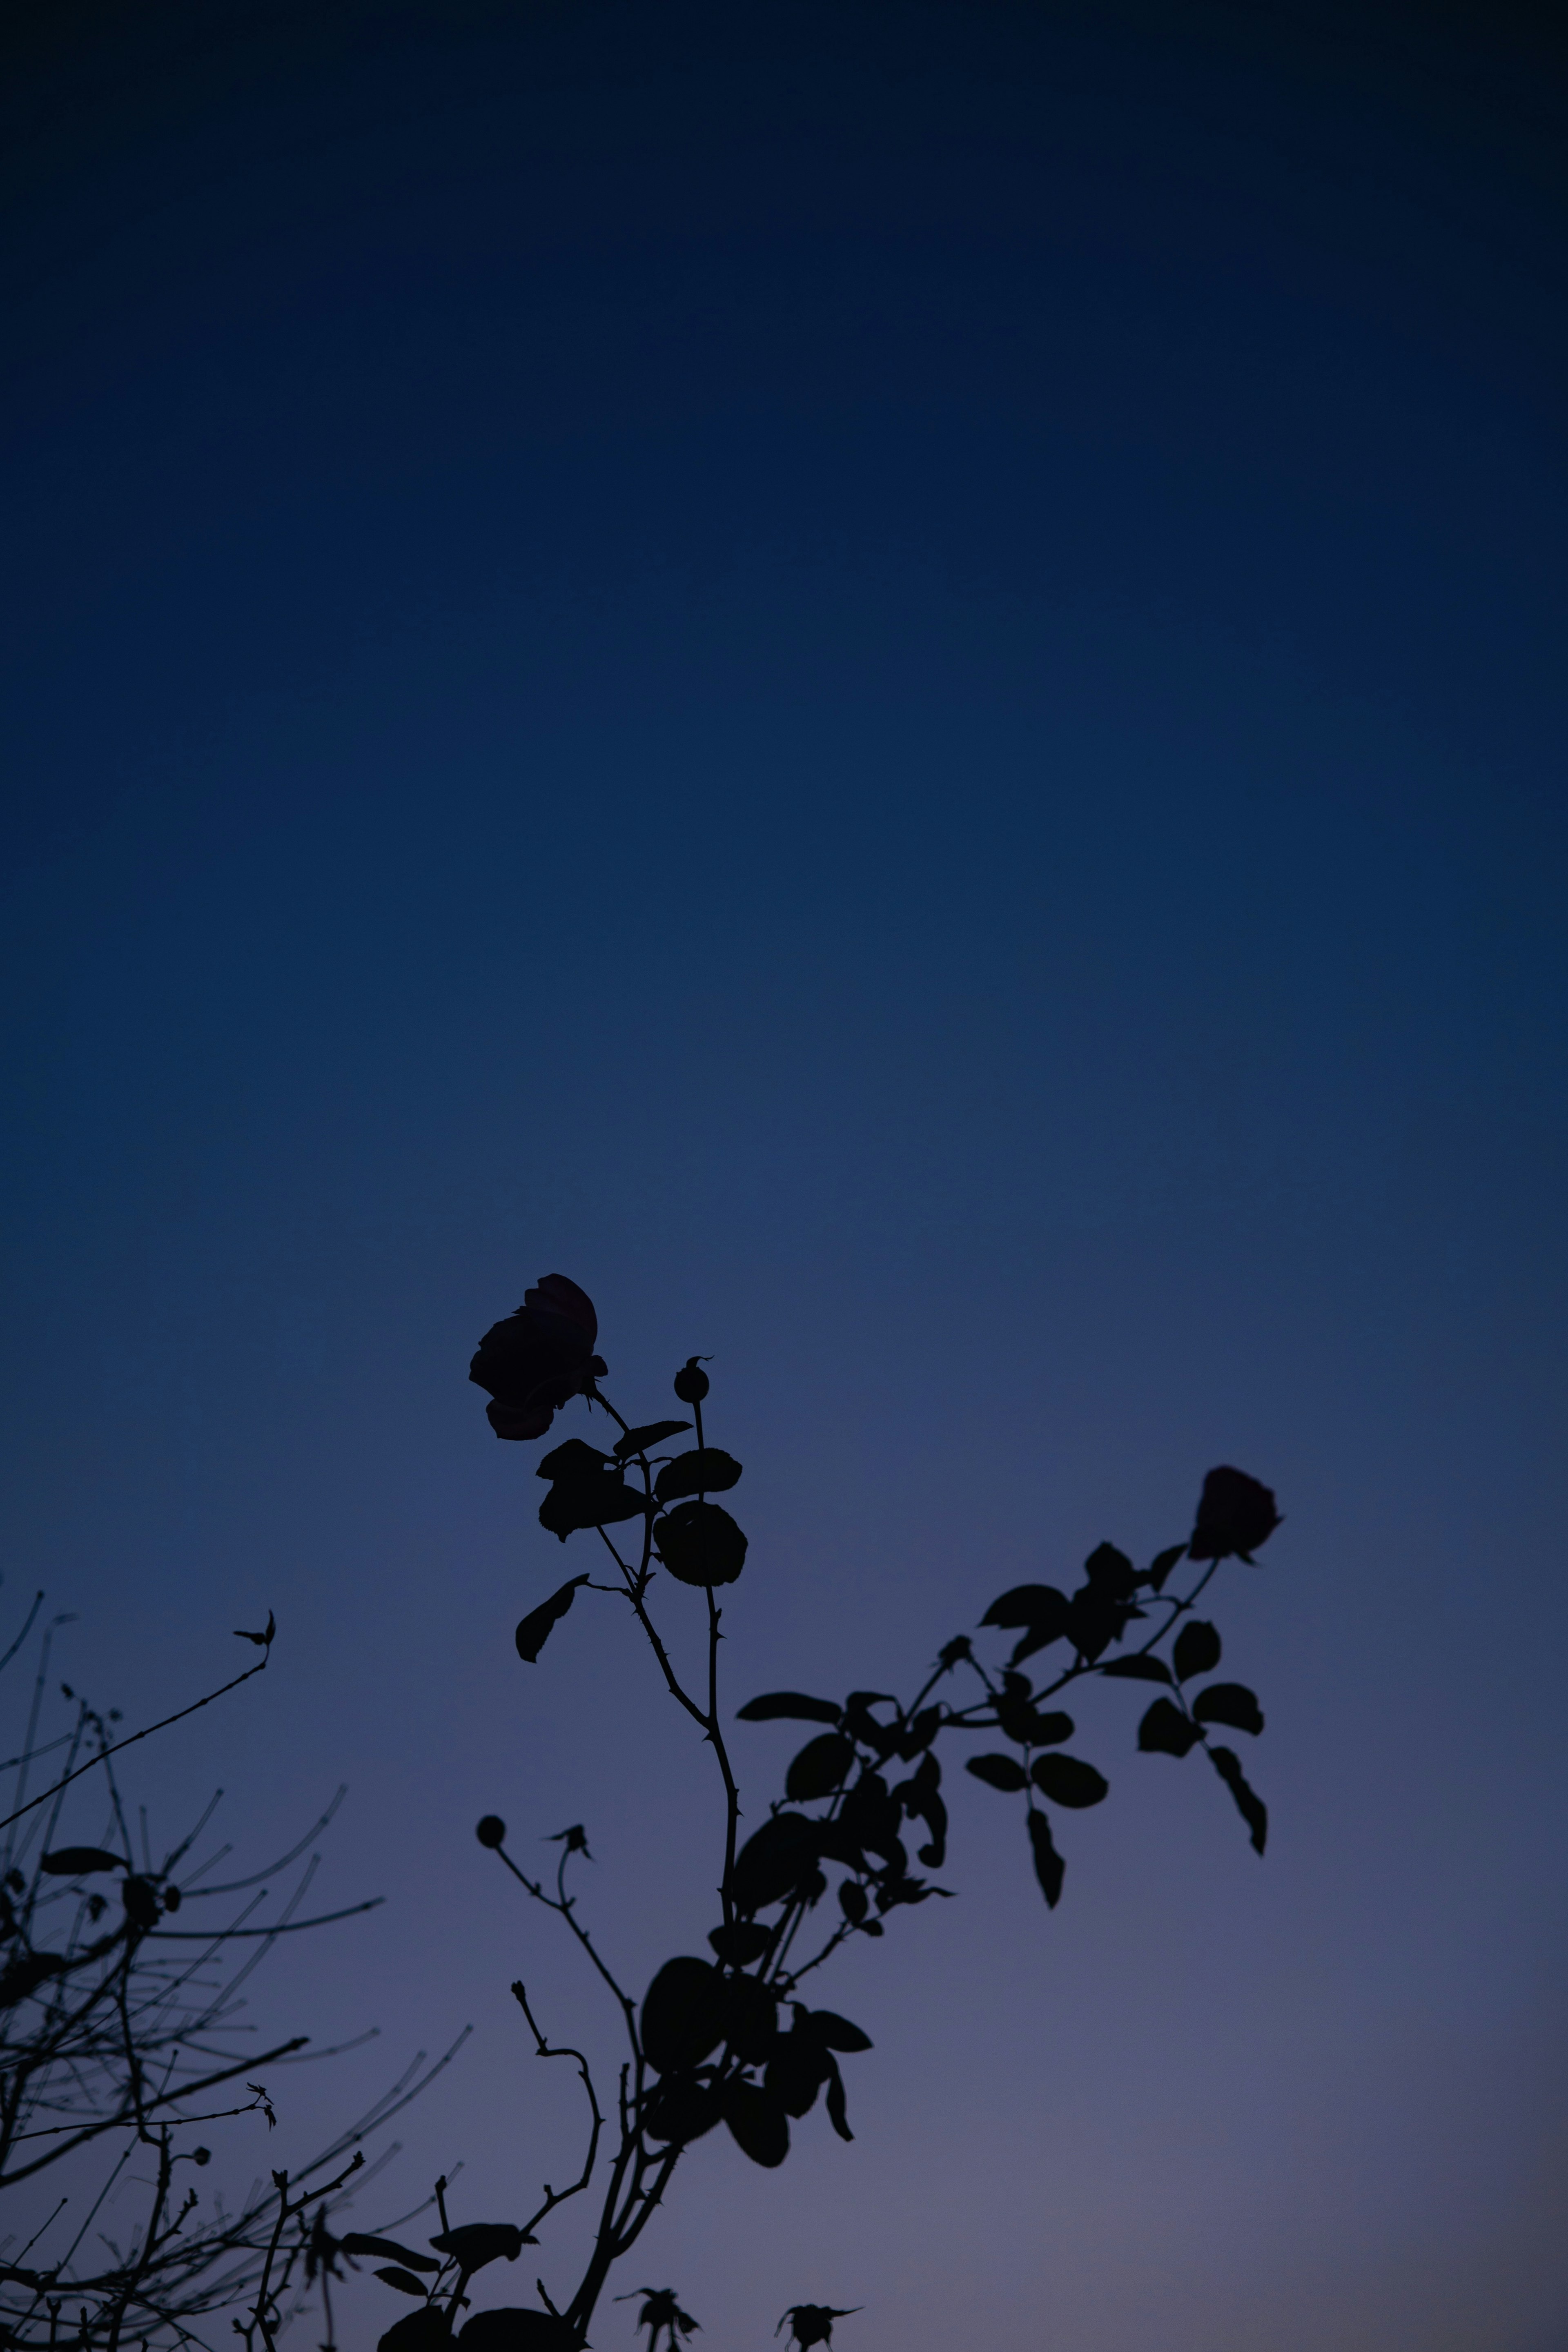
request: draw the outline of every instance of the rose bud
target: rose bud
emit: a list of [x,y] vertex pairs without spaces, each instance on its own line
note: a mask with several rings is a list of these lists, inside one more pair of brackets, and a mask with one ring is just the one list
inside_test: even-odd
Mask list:
[[1194,1560],[1217,1560],[1232,1555],[1247,1559],[1281,1523],[1273,1492],[1256,1479],[1232,1467],[1219,1466],[1205,1475],[1189,1551]]
[[562,1275],[550,1275],[526,1292],[522,1307],[487,1332],[472,1360],[468,1378],[491,1394],[487,1414],[499,1438],[525,1440],[544,1434],[557,1408],[586,1390],[607,1368],[594,1351],[598,1325],[593,1303],[578,1286]]

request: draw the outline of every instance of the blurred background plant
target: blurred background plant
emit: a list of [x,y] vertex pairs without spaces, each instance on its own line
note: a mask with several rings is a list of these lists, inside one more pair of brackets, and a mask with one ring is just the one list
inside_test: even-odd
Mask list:
[[276,1628],[240,1634],[262,1654],[233,1678],[163,1722],[124,1734],[119,1708],[100,1713],[69,1685],[51,1679],[54,1637],[69,1615],[45,1620],[40,1592],[0,1659],[18,1718],[0,1775],[0,2180],[8,2213],[28,2217],[0,2239],[0,2345],[17,2352],[68,2341],[84,2348],[201,2343],[226,2312],[260,2298],[271,2331],[318,2276],[310,2233],[397,2152],[393,2142],[367,2164],[363,2147],[455,2053],[426,2065],[422,2053],[384,2095],[291,2173],[276,2171],[229,2203],[209,2170],[219,2134],[240,2132],[240,2158],[278,2126],[270,2085],[279,2070],[338,2052],[310,2050],[304,2033],[258,2045],[245,1990],[279,1939],[375,1908],[380,1898],[301,1916],[321,1862],[313,1848],[347,1794],[342,1787],[304,1836],[261,1870],[220,1875],[232,1849],[209,1836],[221,1790],[170,1847],[155,1846],[147,1811],[125,1793],[116,1764],[121,1753],[264,1673]]

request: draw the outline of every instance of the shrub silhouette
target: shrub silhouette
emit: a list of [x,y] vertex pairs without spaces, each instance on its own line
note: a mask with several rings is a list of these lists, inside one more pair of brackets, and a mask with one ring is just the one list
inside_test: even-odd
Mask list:
[[[741,1723],[789,1719],[811,1727],[766,1815],[745,1839],[720,1682],[721,1600],[746,1567],[747,1538],[729,1508],[743,1466],[705,1434],[705,1360],[689,1356],[672,1383],[689,1417],[629,1423],[605,1391],[596,1309],[577,1285],[552,1275],[484,1338],[469,1377],[491,1392],[490,1424],[503,1440],[538,1438],[574,1397],[616,1432],[604,1447],[573,1434],[540,1460],[542,1528],[590,1551],[589,1562],[529,1610],[516,1629],[517,1654],[531,1672],[581,1595],[631,1611],[673,1705],[700,1728],[714,1759],[714,1917],[699,1924],[704,1951],[672,1955],[638,1996],[608,1966],[568,1892],[568,1872],[588,1843],[581,1823],[563,1832],[552,1877],[532,1879],[508,1851],[504,1821],[486,1814],[476,1833],[532,1901],[557,1916],[618,2011],[625,2048],[608,2121],[585,2055],[550,2044],[521,1981],[511,1987],[542,2058],[566,2057],[578,2068],[589,2117],[578,2176],[518,2222],[450,2225],[441,2200],[440,2270],[379,2275],[420,2304],[383,2335],[380,2352],[431,2352],[457,2329],[468,2282],[484,2263],[529,2244],[556,2207],[588,2189],[604,2160],[599,2221],[583,2273],[556,2299],[539,2281],[540,2306],[475,2315],[457,2332],[470,2352],[578,2352],[613,2273],[637,2246],[692,2142],[722,2128],[747,2159],[770,2169],[788,2159],[792,2128],[821,2101],[834,2131],[851,2139],[846,2063],[871,2044],[862,2027],[816,2001],[819,1974],[852,1939],[882,1940],[904,1913],[939,1897],[950,1830],[942,1764],[957,1747],[968,1775],[1016,1807],[1027,1860],[1048,1907],[1062,1897],[1072,1819],[1109,1798],[1107,1773],[1071,1748],[1076,1723],[1064,1704],[1089,1678],[1135,1685],[1137,1749],[1179,1760],[1202,1748],[1262,1854],[1268,1818],[1235,1749],[1211,1738],[1214,1727],[1258,1735],[1264,1717],[1244,1685],[1205,1680],[1221,1663],[1221,1635],[1196,1606],[1226,1559],[1247,1561],[1280,1523],[1272,1493],[1228,1465],[1205,1476],[1192,1531],[1142,1567],[1110,1541],[1097,1546],[1074,1589],[1018,1585],[991,1601],[975,1630],[946,1641],[910,1697],[768,1691],[736,1710]],[[707,1633],[705,1688],[689,1691],[676,1672],[654,1612],[660,1574],[670,1585],[658,1607],[698,1612]],[[668,2352],[698,2326],[670,2288],[640,2288],[639,2324]],[[795,2347],[826,2345],[848,2309],[802,2301],[783,2315]]]

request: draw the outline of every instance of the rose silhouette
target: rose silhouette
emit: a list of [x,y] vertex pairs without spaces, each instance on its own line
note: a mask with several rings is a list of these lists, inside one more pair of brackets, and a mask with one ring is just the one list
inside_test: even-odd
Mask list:
[[1246,1559],[1281,1524],[1273,1492],[1256,1479],[1232,1467],[1219,1466],[1206,1474],[1188,1552],[1194,1560],[1218,1560],[1230,1555]]
[[594,1351],[597,1332],[596,1312],[585,1293],[565,1276],[552,1273],[526,1292],[523,1305],[511,1316],[495,1324],[485,1335],[470,1363],[469,1379],[491,1394],[487,1415],[499,1438],[519,1440],[539,1438],[549,1427],[556,1409],[584,1391],[608,1368]]

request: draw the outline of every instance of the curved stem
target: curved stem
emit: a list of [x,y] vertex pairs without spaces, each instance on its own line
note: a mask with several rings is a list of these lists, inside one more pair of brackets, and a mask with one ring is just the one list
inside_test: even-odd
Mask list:
[[590,2105],[592,2121],[589,2145],[581,2178],[563,2191],[556,2191],[547,2183],[543,2184],[545,2201],[522,2227],[524,2242],[532,2243],[535,2228],[554,2208],[587,2187],[595,2165],[603,2123],[587,2061],[582,2053],[574,2049],[550,2046],[532,2015],[522,1982],[514,1980],[511,1990],[536,2040],[536,2054],[542,2058],[566,2056],[576,2060]]
[[718,1701],[718,1647],[721,1638],[721,1613],[711,1586],[706,1591],[709,1618],[709,1696],[707,1732],[714,1749],[725,1791],[726,1806],[725,1857],[720,1892],[725,1927],[732,1925],[731,1887],[740,1809],[739,1793],[721,1728]]

